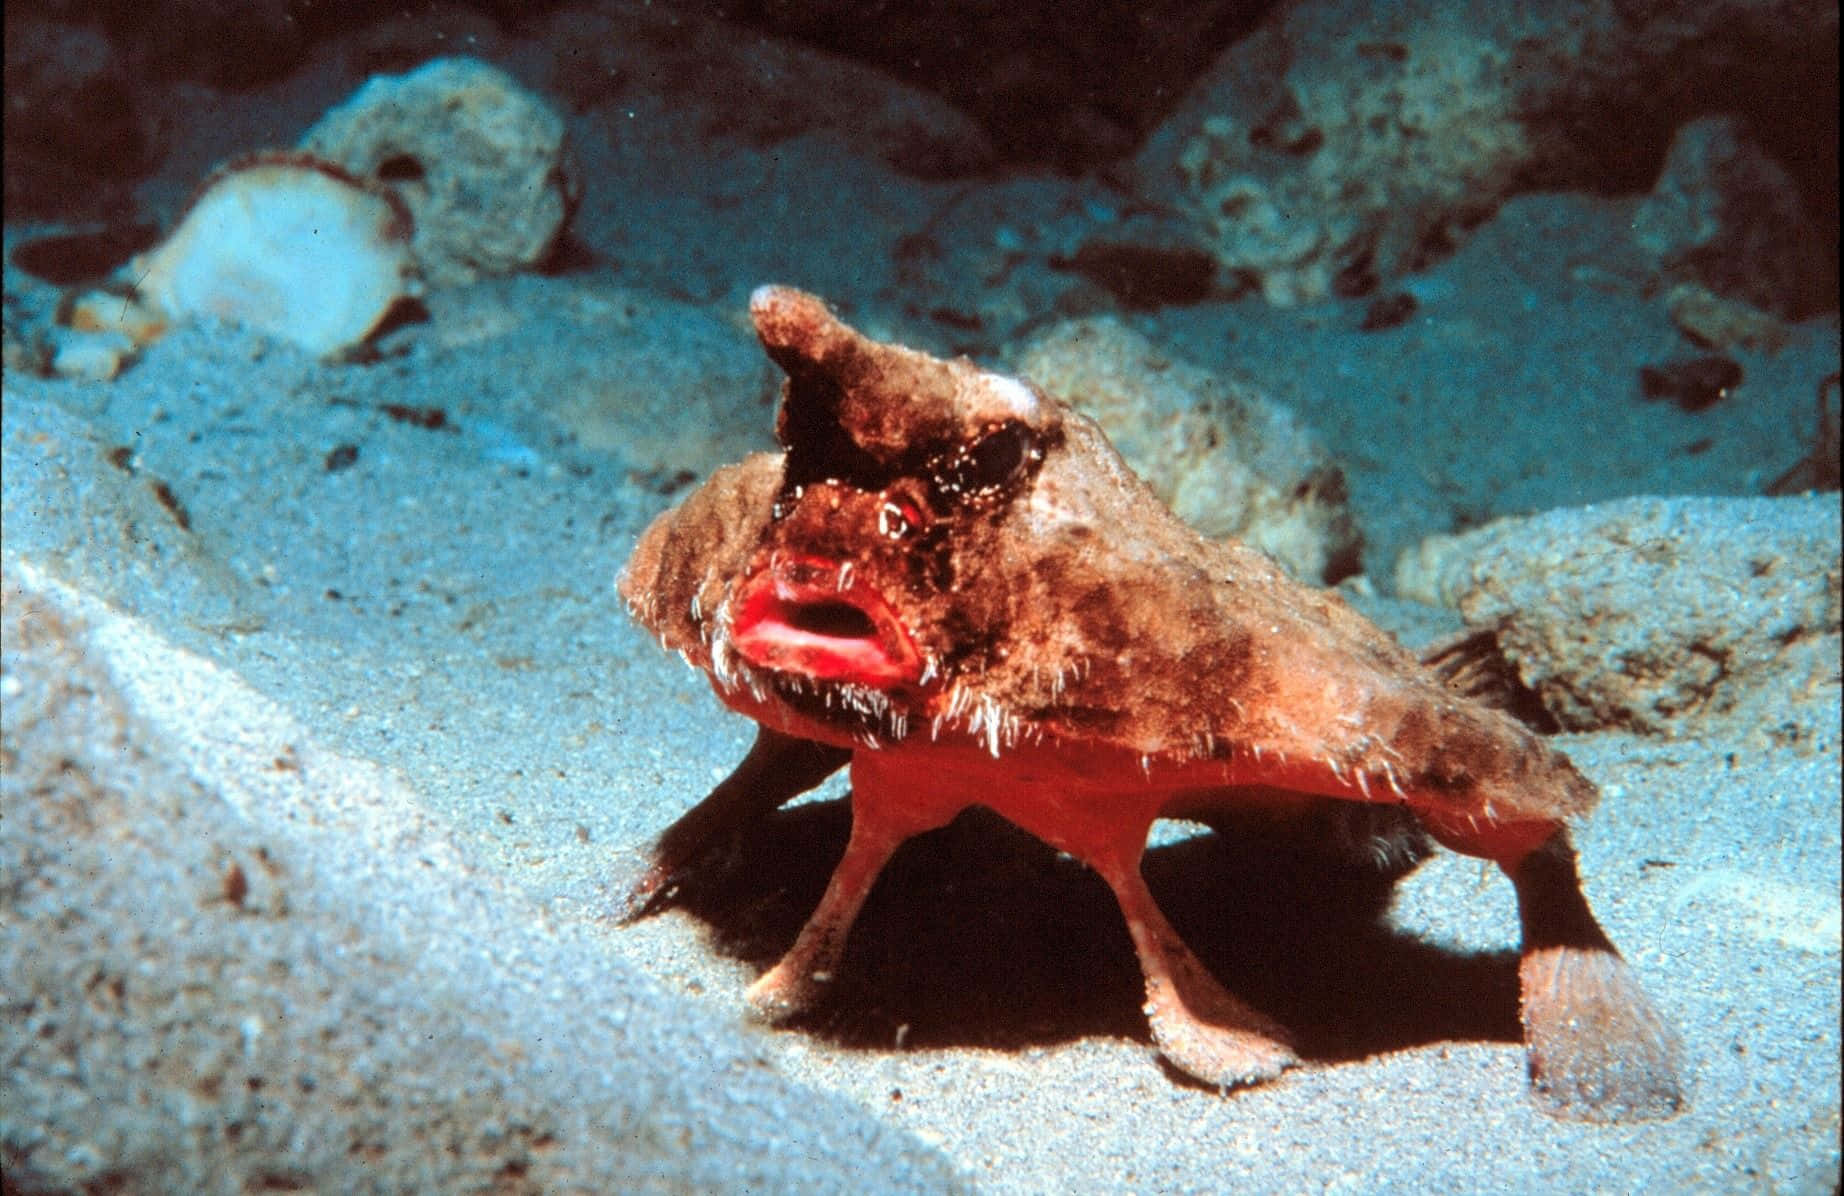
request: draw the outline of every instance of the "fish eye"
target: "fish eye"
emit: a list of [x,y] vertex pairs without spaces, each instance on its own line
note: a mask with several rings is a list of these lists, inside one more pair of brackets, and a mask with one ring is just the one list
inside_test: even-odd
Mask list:
[[1009,421],[993,428],[970,444],[955,448],[931,471],[936,488],[943,496],[951,498],[988,498],[1015,481],[1037,451],[1030,430],[1021,422]]
[[1008,423],[977,441],[968,455],[967,469],[969,488],[975,490],[994,488],[1010,480],[1024,462],[1028,436],[1021,424]]

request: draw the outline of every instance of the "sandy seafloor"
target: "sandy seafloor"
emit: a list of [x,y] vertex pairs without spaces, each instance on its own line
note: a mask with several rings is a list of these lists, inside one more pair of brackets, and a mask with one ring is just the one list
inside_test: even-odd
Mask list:
[[[943,184],[909,180],[824,132],[764,146],[701,139],[660,106],[574,119],[586,190],[574,233],[599,256],[581,271],[504,279],[428,296],[429,319],[390,332],[375,364],[326,364],[229,327],[180,329],[111,383],[6,376],[6,555],[11,576],[47,593],[65,582],[129,618],[90,652],[123,677],[161,641],[214,663],[254,692],[192,707],[185,688],[122,684],[166,712],[159,733],[177,745],[229,743],[254,725],[237,702],[294,719],[289,745],[322,754],[325,785],[368,762],[385,770],[338,819],[285,792],[238,807],[251,837],[280,858],[347,860],[301,908],[348,910],[359,927],[389,911],[393,951],[437,944],[424,969],[439,984],[454,942],[486,945],[451,982],[505,1021],[481,1033],[560,1061],[691,1023],[689,1044],[825,1093],[775,1116],[862,1118],[894,1131],[863,1157],[868,1187],[945,1185],[934,1164],[876,1173],[877,1159],[938,1151],[975,1190],[996,1192],[1835,1191],[1839,1140],[1839,732],[1835,712],[1784,747],[1761,735],[1661,740],[1611,733],[1563,737],[1561,744],[1607,796],[1578,839],[1595,909],[1686,1040],[1693,1076],[1689,1111],[1666,1123],[1601,1128],[1546,1119],[1527,1099],[1515,1018],[1515,915],[1509,886],[1475,862],[1442,855],[1402,885],[1379,930],[1324,896],[1321,882],[1176,832],[1147,865],[1155,891],[1226,982],[1301,1032],[1308,1064],[1278,1083],[1225,1097],[1180,1079],[1151,1054],[1127,940],[1098,882],[990,820],[959,824],[899,856],[858,928],[834,1005],[790,1029],[760,1029],[743,1019],[742,989],[792,938],[844,840],[837,780],[658,917],[622,928],[606,915],[645,845],[741,757],[749,729],[624,616],[611,581],[644,524],[686,490],[680,479],[768,440],[772,378],[741,318],[749,289],[768,280],[815,289],[869,330],[1002,363],[1005,345],[966,344],[923,316],[978,280],[904,275],[894,246],[951,206],[951,236],[976,249],[1036,227],[1050,240],[1109,215],[1105,187],[1047,177]],[[1814,380],[1838,367],[1835,317],[1800,325],[1778,353],[1739,353],[1747,384],[1729,400],[1696,414],[1636,397],[1636,367],[1683,351],[1680,336],[1620,257],[1631,200],[1546,194],[1515,200],[1449,260],[1408,281],[1420,311],[1400,330],[1359,332],[1364,300],[1274,310],[1251,298],[1125,316],[1154,340],[1292,404],[1345,466],[1376,590],[1400,548],[1461,522],[1633,495],[1756,494],[1808,448]],[[294,132],[353,81],[319,66],[277,87],[238,96],[231,118],[196,130],[145,192],[157,212],[212,160]],[[1452,617],[1380,599],[1366,604],[1386,625],[1424,641]],[[595,1086],[547,1091],[539,1073],[526,1097],[596,1125]],[[472,888],[459,905],[430,897],[431,843]],[[183,970],[208,944],[165,958],[161,926],[148,925],[142,947],[158,967]],[[380,1048],[382,1083],[406,1084],[422,1056]],[[47,304],[49,292],[8,267],[8,303]],[[1023,269],[983,293],[1029,304],[1034,284]],[[433,431],[389,417],[389,403],[444,411]],[[614,975],[632,1021],[577,979]],[[151,480],[168,484],[191,528],[148,495]],[[488,998],[523,984],[545,994],[534,1006]],[[552,960],[568,981],[524,974],[529,959]],[[358,449],[350,468],[325,467],[340,445]]]

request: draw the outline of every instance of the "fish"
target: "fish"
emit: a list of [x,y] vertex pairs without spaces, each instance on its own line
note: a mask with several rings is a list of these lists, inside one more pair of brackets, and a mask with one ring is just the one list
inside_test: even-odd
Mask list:
[[628,920],[657,909],[706,854],[841,769],[850,769],[851,837],[821,899],[787,953],[748,988],[748,1005],[778,1023],[825,1000],[853,922],[881,869],[903,842],[983,806],[1091,869],[1110,888],[1128,927],[1145,983],[1145,1012],[1155,1048],[1180,1071],[1225,1091],[1274,1080],[1301,1060],[1285,1026],[1233,994],[1191,951],[1148,892],[1139,864],[1154,820],[1177,817],[1227,828],[1240,816],[1345,808],[1498,865],[1516,890],[1521,936],[1519,987],[1530,1087],[1543,1110],[1563,1119],[1612,1123],[1671,1117],[1686,1104],[1682,1042],[1591,913],[1568,829],[1596,806],[1599,791],[1565,756],[1504,710],[1440,676],[1333,593],[1301,584],[1239,540],[1205,538],[1175,517],[1119,456],[1095,421],[1024,379],[864,336],[803,291],[765,285],[749,301],[755,333],[784,376],[774,430],[780,448],[722,468],[644,531],[616,583],[631,617],[707,677],[721,703],[757,724],[755,743],[732,774],[662,834],[617,909]]

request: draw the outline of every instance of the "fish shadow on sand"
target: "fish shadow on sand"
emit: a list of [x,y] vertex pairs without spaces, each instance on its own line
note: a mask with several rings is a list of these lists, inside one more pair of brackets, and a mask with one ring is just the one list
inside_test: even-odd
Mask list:
[[[842,1046],[865,1049],[975,1047],[1015,1049],[1104,1035],[1148,1042],[1140,972],[1119,911],[1100,878],[989,812],[972,809],[948,826],[906,842],[886,868],[852,929],[842,965],[825,1002],[789,1024]],[[1287,1026],[1308,1063],[1352,1060],[1409,1047],[1454,1041],[1519,1042],[1516,926],[1508,925],[1506,950],[1484,954],[1456,952],[1405,934],[1384,920],[1392,892],[1400,876],[1281,834],[1204,834],[1148,851],[1143,869],[1152,892],[1195,952],[1231,991]],[[833,799],[780,810],[709,854],[681,883],[670,904],[709,925],[714,949],[765,970],[789,947],[820,896],[850,832],[847,802]]]

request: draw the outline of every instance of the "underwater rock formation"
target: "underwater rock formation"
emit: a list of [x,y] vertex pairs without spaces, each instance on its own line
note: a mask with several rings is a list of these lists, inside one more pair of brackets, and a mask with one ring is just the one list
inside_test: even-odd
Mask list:
[[1777,351],[1787,343],[1790,330],[1786,322],[1745,301],[1726,297],[1697,282],[1681,282],[1670,287],[1664,294],[1664,304],[1674,326],[1693,344],[1720,350],[1743,349],[1770,352]]
[[1287,407],[1249,387],[1172,356],[1114,318],[1108,316],[1062,322],[1030,342],[1020,358],[1019,372],[1096,419],[1122,454],[1176,514],[1208,537],[1236,537],[1270,555],[1295,577],[1310,581],[1336,581],[1355,572],[1361,539],[1347,507],[1344,477],[1319,439]]
[[1432,537],[1397,560],[1395,585],[1403,596],[1458,610],[1470,627],[1492,632],[1503,656],[1564,728],[1575,730],[1622,728],[1675,738],[1705,734],[1712,718],[1794,742],[1821,708],[1836,710],[1840,645],[1840,512],[1834,495],[1790,498],[1637,498],[1498,521],[1461,535]]
[[1634,214],[1634,240],[1658,261],[1667,278],[1705,286],[1717,294],[1787,318],[1798,319],[1835,304],[1836,259],[1814,251],[1823,240],[1786,168],[1765,153],[1736,117],[1709,117],[1690,122],[1678,131],[1654,189]]
[[423,284],[456,285],[533,266],[557,243],[576,201],[576,183],[560,116],[503,71],[475,58],[434,59],[406,75],[374,77],[309,129],[297,151],[260,153],[236,160],[211,175],[168,238],[118,271],[112,286],[75,297],[66,307],[50,367],[62,376],[109,379],[175,322],[203,316],[243,325],[328,357],[355,348],[377,330],[399,300],[419,294]]
[[578,185],[567,147],[563,119],[544,101],[500,69],[474,58],[435,59],[403,75],[375,77],[320,119],[301,139],[301,148],[395,192],[414,217],[413,252],[431,285],[457,285],[482,277],[515,272],[541,261],[563,229],[576,202]]
[[1744,107],[1797,141],[1804,126],[1812,143],[1797,150],[1817,162],[1834,153],[1835,125],[1805,109],[1795,122],[1800,75],[1835,71],[1837,7],[1817,0],[1781,0],[1768,4],[1713,0],[1649,10],[1608,0],[1582,0],[1551,6],[1471,5],[1442,0],[1410,8],[1331,0],[1283,7],[1256,33],[1231,47],[1144,147],[1136,163],[1144,190],[1168,197],[1196,219],[1226,269],[1243,273],[1275,304],[1301,303],[1332,294],[1356,294],[1438,258],[1515,192],[1537,188],[1639,189],[1648,182],[1672,128],[1715,107]]
[[[633,117],[634,104],[669,95],[675,116],[692,116],[706,137],[764,146],[815,133],[838,139],[849,157],[880,160],[911,177],[938,179],[980,174],[996,165],[992,141],[967,113],[922,87],[906,85],[860,61],[778,39],[739,35],[738,27],[714,15],[714,6],[671,6],[634,0],[608,0],[600,4],[570,6],[549,14],[545,40],[558,47],[547,87],[575,113],[605,108]],[[875,15],[880,24],[903,15],[888,10]]]

